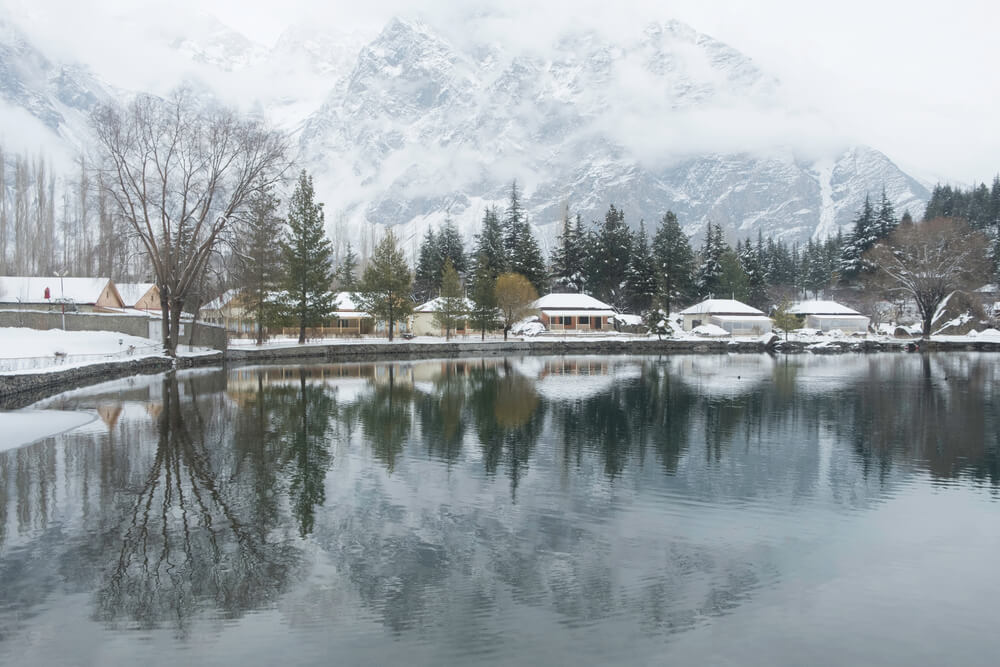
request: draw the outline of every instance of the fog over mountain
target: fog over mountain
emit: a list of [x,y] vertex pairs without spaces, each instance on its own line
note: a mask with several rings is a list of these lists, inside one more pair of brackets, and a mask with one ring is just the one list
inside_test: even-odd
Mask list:
[[50,55],[0,14],[0,142],[12,149],[65,145],[67,155],[86,141],[86,116],[96,103],[143,91],[162,93],[183,80],[208,96],[267,117],[294,135],[301,165],[315,174],[318,197],[325,202],[329,224],[357,239],[373,224],[396,226],[410,249],[426,228],[450,215],[471,239],[487,205],[503,205],[511,181],[516,178],[523,188],[526,207],[544,242],[553,239],[564,210],[587,221],[600,218],[611,203],[624,210],[628,223],[653,225],[668,208],[676,212],[689,235],[698,235],[707,221],[721,223],[730,241],[762,233],[800,241],[847,230],[866,194],[879,198],[883,187],[898,208],[919,217],[930,193],[874,147],[851,144],[818,111],[796,108],[794,93],[740,52],[678,21],[659,22],[613,37],[582,27],[553,32],[549,42],[530,45],[450,32],[416,20],[393,18],[375,35],[293,24],[271,46],[257,43],[204,13],[195,20],[164,27],[145,49],[150,59],[142,78],[132,78],[129,90],[69,53]]

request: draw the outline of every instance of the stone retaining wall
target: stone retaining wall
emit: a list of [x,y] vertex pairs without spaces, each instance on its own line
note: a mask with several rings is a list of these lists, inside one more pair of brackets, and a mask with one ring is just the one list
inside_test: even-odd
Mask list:
[[[146,357],[140,359],[110,362],[74,367],[58,371],[0,375],[0,409],[13,409],[20,408],[52,395],[77,388],[110,380],[144,374],[153,374],[170,370],[174,365],[169,357]],[[221,353],[196,357],[179,358],[177,366],[182,367],[221,365],[224,360]]]
[[[147,338],[149,334],[149,317],[142,315],[132,315],[108,313],[65,313],[65,328],[69,331],[111,331],[143,338]],[[59,310],[0,310],[0,327],[23,327],[42,330],[63,329],[63,316]],[[221,350],[225,350],[227,346],[227,334],[222,327],[199,322],[192,328],[189,321],[185,327],[185,334],[182,338],[182,343],[189,345],[193,334],[195,345]]]

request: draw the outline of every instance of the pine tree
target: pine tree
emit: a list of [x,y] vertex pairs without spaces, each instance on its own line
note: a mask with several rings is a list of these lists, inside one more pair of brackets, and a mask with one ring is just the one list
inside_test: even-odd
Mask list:
[[605,216],[604,222],[597,231],[591,253],[590,283],[591,291],[596,297],[609,303],[619,310],[627,308],[627,273],[632,251],[632,235],[625,223],[624,212],[618,209],[612,204]]
[[413,309],[413,303],[410,298],[412,281],[409,267],[391,228],[374,249],[368,265],[365,269],[359,289],[358,298],[361,309],[369,313],[378,320],[386,322],[389,340],[393,341],[395,324],[409,316]]
[[262,344],[265,326],[274,319],[278,313],[276,294],[281,284],[282,247],[274,243],[275,239],[281,238],[285,222],[276,214],[281,201],[274,195],[271,186],[261,185],[250,198],[246,217],[242,220],[243,228],[238,236],[235,250],[236,260],[233,271],[233,279],[238,286],[242,307],[252,315],[256,323],[256,344]]
[[450,258],[446,258],[444,262],[438,306],[433,318],[436,324],[444,329],[446,333],[446,340],[450,340],[452,331],[457,329],[467,316],[464,292],[459,276]]
[[498,274],[493,273],[489,258],[481,254],[475,261],[475,271],[473,276],[471,294],[472,308],[469,314],[472,326],[481,332],[481,338],[485,340],[485,332],[498,328],[498,307],[495,290]]
[[357,286],[357,274],[358,256],[353,250],[351,243],[348,241],[345,251],[344,256],[336,270],[335,276],[339,290],[353,292]]
[[516,180],[512,182],[507,208],[504,214],[503,223],[504,245],[505,255],[509,258],[513,258],[520,243],[520,235],[523,231],[524,213],[520,203],[520,197]]
[[723,254],[729,249],[723,239],[721,228],[718,224],[707,223],[706,236],[700,255],[700,263],[696,275],[695,286],[699,296],[703,298],[708,298],[716,294],[719,290],[723,271],[722,260]]
[[766,273],[763,261],[763,243],[760,234],[756,246],[749,239],[741,246],[738,255],[740,265],[746,277],[746,286],[745,293],[747,303],[756,308],[766,311],[767,303],[767,286]]
[[478,272],[480,266],[486,266],[489,273],[494,281],[499,275],[505,271],[508,265],[507,255],[504,246],[503,230],[496,207],[491,207],[485,211],[480,233],[476,236],[475,258],[476,267],[473,269]]
[[290,200],[287,221],[289,232],[282,244],[282,251],[285,269],[285,309],[299,325],[299,343],[305,343],[306,328],[322,324],[334,310],[333,296],[330,289],[333,280],[332,261],[332,244],[325,234],[323,204],[315,202],[312,178],[303,170]]
[[898,224],[898,220],[896,219],[894,206],[888,198],[884,187],[883,187],[879,206],[875,224],[876,228],[876,233],[879,240],[886,238],[895,229]]
[[853,231],[845,241],[840,262],[840,271],[842,278],[848,281],[856,279],[862,272],[867,272],[872,268],[863,260],[864,253],[874,246],[880,237],[875,212],[869,197],[867,195],[863,206],[854,222]]
[[656,263],[648,239],[644,223],[640,220],[640,230],[635,237],[626,277],[628,297],[632,311],[636,313],[642,313],[648,311],[652,305],[657,291],[657,278]]
[[719,260],[720,270],[717,287],[719,298],[730,298],[740,301],[744,301],[748,299],[747,293],[748,277],[741,264],[738,255],[732,248],[725,246]]
[[547,273],[543,256],[541,250],[526,218],[520,223],[520,230],[517,235],[517,243],[513,252],[509,257],[508,266],[510,270],[523,276],[530,282],[537,292],[544,291],[547,281]]
[[585,274],[585,250],[583,243],[585,239],[582,228],[581,216],[577,214],[575,226],[566,212],[563,219],[562,230],[559,236],[557,245],[553,252],[551,261],[553,268],[552,273],[553,281],[558,289],[574,292],[582,292],[584,288]]
[[414,297],[418,303],[423,303],[432,298],[437,293],[440,283],[442,260],[437,236],[432,227],[428,227],[421,244],[413,283]]
[[676,215],[668,210],[661,220],[653,241],[653,250],[657,273],[659,300],[664,311],[668,316],[676,301],[683,303],[692,298],[695,260],[688,238],[679,225]]
[[446,261],[450,260],[456,272],[461,276],[469,270],[468,261],[460,232],[449,215],[445,220],[437,236],[438,255],[441,261],[442,273],[438,282],[443,278],[443,267]]

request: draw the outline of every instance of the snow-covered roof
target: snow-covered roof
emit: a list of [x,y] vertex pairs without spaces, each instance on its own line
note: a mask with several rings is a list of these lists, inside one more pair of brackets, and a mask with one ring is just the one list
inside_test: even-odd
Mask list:
[[235,289],[231,289],[223,293],[223,294],[202,306],[202,310],[220,310],[228,306],[233,299],[238,295],[239,290]]
[[358,305],[357,294],[354,292],[341,291],[334,294],[334,306],[337,311],[344,311],[357,313],[361,310]]
[[592,311],[610,311],[602,314],[614,314],[613,307],[589,295],[578,293],[552,293],[541,297],[531,304],[533,308],[544,311],[557,310]]
[[997,284],[987,284],[975,290],[975,292],[979,293],[988,294],[997,293],[1000,289]]
[[[63,300],[78,304],[95,304],[105,288],[111,282],[110,278],[68,277],[18,277],[0,277],[0,303],[15,303],[38,304],[56,302]],[[47,287],[50,291],[50,299],[46,300],[43,296]]]
[[753,307],[738,301],[730,299],[706,299],[706,300],[692,306],[682,311],[681,315],[708,314],[741,315],[764,315],[763,312]]
[[126,307],[132,307],[149,292],[155,287],[155,283],[116,283],[116,287]]
[[[429,313],[439,312],[441,307],[442,298],[438,297],[418,306],[414,310],[414,312]],[[464,308],[467,310],[473,310],[474,304],[468,298],[464,298]]]
[[859,316],[859,312],[834,301],[826,300],[812,300],[810,301],[801,301],[794,304],[788,309],[788,313],[799,315],[850,315]]

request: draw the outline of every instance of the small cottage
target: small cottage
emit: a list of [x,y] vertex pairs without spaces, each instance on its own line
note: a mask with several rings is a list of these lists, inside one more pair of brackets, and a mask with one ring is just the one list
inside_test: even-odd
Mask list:
[[200,314],[201,321],[223,327],[227,332],[239,335],[249,335],[256,331],[256,322],[251,313],[245,309],[239,296],[239,291],[234,289],[227,291],[201,307]]
[[153,283],[117,283],[116,286],[126,308],[145,311],[161,311],[160,294],[158,287]]
[[332,316],[333,318],[330,324],[334,334],[340,336],[359,336],[373,333],[375,329],[375,320],[369,313],[361,311],[357,303],[356,293],[350,292],[338,292],[334,296],[335,311]]
[[819,300],[803,301],[793,304],[788,310],[789,314],[797,315],[805,328],[817,329],[826,332],[834,330],[839,330],[845,333],[863,333],[867,331],[870,319],[848,307],[833,301]]
[[[441,310],[442,299],[438,297],[415,308],[410,320],[410,330],[413,335],[421,336],[425,335],[444,336],[447,332],[436,322],[435,317]],[[464,317],[452,332],[457,335],[465,335],[469,329],[468,317]],[[466,313],[473,309],[473,303],[465,298],[463,307]]]
[[716,325],[733,335],[758,335],[771,332],[773,321],[761,311],[741,302],[730,299],[708,299],[680,312],[683,318],[683,330],[689,331],[704,324]]
[[124,302],[115,285],[109,278],[64,277],[52,276],[50,277],[0,277],[0,309],[39,309],[52,310],[57,308],[69,312],[106,312],[124,308]]
[[548,330],[565,332],[574,331],[581,332],[613,329],[610,321],[617,313],[611,306],[585,294],[575,293],[552,293],[537,299],[531,306],[539,312],[539,317],[542,323]]

